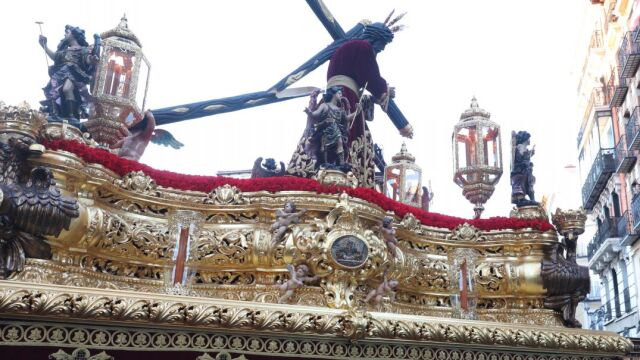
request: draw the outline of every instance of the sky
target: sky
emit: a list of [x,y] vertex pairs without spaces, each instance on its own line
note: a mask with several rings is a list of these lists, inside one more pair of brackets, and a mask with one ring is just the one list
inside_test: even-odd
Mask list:
[[[566,167],[577,164],[576,141],[580,117],[577,113],[577,80],[587,46],[584,18],[589,2],[583,0],[493,1],[325,0],[325,4],[346,31],[363,19],[382,21],[392,9],[408,13],[401,22],[408,26],[377,56],[382,76],[396,89],[396,102],[414,128],[413,140],[402,138],[386,115],[378,108],[371,126],[374,140],[382,146],[388,163],[404,141],[423,171],[423,183],[430,182],[435,194],[432,211],[471,218],[473,208],[453,181],[451,134],[454,126],[474,95],[493,120],[501,125],[504,173],[482,217],[507,216],[511,208],[509,174],[511,130],[528,130],[536,147],[534,174],[537,178],[536,197],[553,196],[553,205],[573,209],[581,205],[581,185],[576,173]],[[114,28],[126,12],[130,29],[138,36],[151,66],[146,108],[154,109],[265,90],[333,41],[303,0],[262,1],[258,0],[153,2],[133,0],[75,1],[35,1],[25,0],[0,3],[0,32],[3,36],[4,55],[0,60],[0,100],[11,105],[26,101],[36,108],[48,79],[43,51],[38,44],[39,29],[34,21],[43,21],[43,32],[52,48],[63,37],[65,23],[84,28],[88,36]],[[308,99],[300,99],[163,126],[186,145],[179,151],[150,144],[140,161],[156,168],[191,174],[212,175],[221,170],[250,169],[256,157],[269,157],[288,163],[306,123],[303,111]],[[295,85],[324,87],[326,83],[326,64]]]

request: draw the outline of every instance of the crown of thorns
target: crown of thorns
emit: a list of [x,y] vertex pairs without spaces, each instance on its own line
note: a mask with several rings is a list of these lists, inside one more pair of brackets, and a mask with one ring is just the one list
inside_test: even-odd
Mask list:
[[386,43],[390,43],[394,37],[394,33],[403,30],[406,26],[397,24],[397,22],[403,18],[406,14],[406,12],[399,15],[392,19],[395,10],[393,10],[387,17],[384,22],[380,23],[380,22],[375,23],[366,25],[363,34],[363,38],[373,41],[381,40]]

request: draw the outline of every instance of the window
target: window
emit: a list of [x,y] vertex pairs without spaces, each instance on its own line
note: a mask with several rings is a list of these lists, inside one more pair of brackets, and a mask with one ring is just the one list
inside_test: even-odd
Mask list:
[[612,267],[611,272],[612,276],[614,301],[615,316],[617,317],[621,317],[620,301],[619,297],[619,293],[618,280],[616,271]]

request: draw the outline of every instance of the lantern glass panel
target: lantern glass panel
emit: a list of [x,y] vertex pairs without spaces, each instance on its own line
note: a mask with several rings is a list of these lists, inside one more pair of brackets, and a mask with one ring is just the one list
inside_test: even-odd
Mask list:
[[395,200],[399,200],[398,193],[400,185],[401,170],[398,168],[391,168],[387,167],[386,170],[386,182],[385,186],[386,196]]
[[405,172],[404,195],[404,202],[419,202],[420,182],[421,179],[420,172],[414,169],[406,169]]
[[499,134],[499,129],[496,127],[484,127],[483,130],[483,141],[484,161],[485,159],[484,165],[487,165],[491,167],[500,167],[500,157],[499,140],[498,142]]
[[128,99],[130,95],[134,65],[136,60],[136,54],[133,52],[117,48],[111,48],[108,53],[108,56],[104,86],[101,93],[105,95],[114,96],[121,98]]
[[456,139],[458,162],[458,168],[464,168],[477,165],[477,155],[476,151],[477,135],[475,124],[461,129],[460,129],[456,135]]
[[138,77],[136,92],[136,103],[141,110],[144,111],[145,107],[147,88],[146,90],[150,69],[149,64],[144,57],[141,59]]

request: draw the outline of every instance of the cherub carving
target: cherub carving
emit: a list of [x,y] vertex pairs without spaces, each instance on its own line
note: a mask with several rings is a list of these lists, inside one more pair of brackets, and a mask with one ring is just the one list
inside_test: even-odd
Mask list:
[[399,283],[397,280],[393,279],[389,280],[387,276],[387,271],[384,272],[383,278],[383,282],[379,284],[377,288],[371,290],[368,294],[365,299],[365,303],[372,303],[375,305],[381,303],[383,297],[389,293],[394,292]]
[[309,267],[305,264],[300,264],[295,267],[288,263],[287,268],[291,278],[279,286],[280,290],[285,293],[278,299],[278,303],[282,303],[288,301],[293,295],[296,289],[301,286],[305,283],[311,283],[316,281],[320,278],[317,276],[310,276],[311,274]]
[[296,206],[293,202],[289,201],[285,203],[285,204],[283,209],[278,209],[276,212],[276,221],[272,224],[271,228],[272,236],[272,243],[276,244],[283,241],[286,233],[289,229],[291,225],[300,223],[300,217],[308,210],[304,209],[300,209],[300,211],[296,211]]
[[380,229],[383,239],[387,245],[387,248],[392,258],[396,258],[396,250],[398,245],[398,241],[396,237],[396,230],[392,227],[393,217],[388,216],[383,219]]

